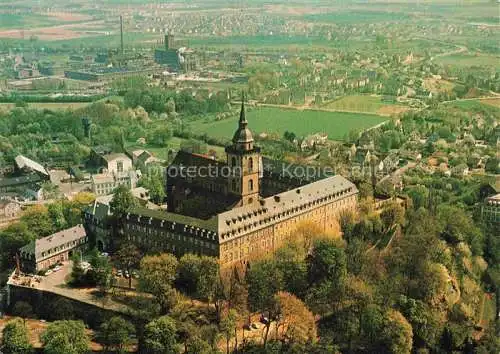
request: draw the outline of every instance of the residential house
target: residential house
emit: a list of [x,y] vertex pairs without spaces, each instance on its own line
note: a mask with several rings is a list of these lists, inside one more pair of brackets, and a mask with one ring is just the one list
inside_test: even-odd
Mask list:
[[1,200],[0,201],[0,223],[1,223],[17,219],[20,216],[21,212],[21,205],[16,201],[11,200],[7,199],[3,199]]
[[97,174],[91,176],[91,188],[92,192],[98,196],[101,196],[111,194],[118,186],[125,185],[128,189],[132,189],[136,187],[137,182],[141,175],[140,171],[129,170],[127,171]]
[[35,240],[26,245],[19,250],[20,261],[21,269],[27,273],[32,273],[47,269],[52,266],[60,262],[68,261],[77,250],[86,248],[88,238],[84,227],[81,224],[74,227],[60,231],[49,236]]

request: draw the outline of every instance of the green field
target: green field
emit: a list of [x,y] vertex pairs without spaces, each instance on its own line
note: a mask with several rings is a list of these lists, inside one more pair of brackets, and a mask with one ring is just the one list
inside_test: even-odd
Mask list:
[[24,28],[28,29],[32,27],[40,27],[49,26],[61,23],[61,21],[53,17],[36,14],[16,14],[0,13],[0,29],[11,29]]
[[364,11],[360,10],[354,11],[336,12],[308,15],[304,15],[304,19],[314,22],[330,22],[338,24],[365,23],[390,22],[395,21],[409,20],[412,17],[406,13],[400,12],[389,12],[385,9],[384,11]]
[[445,65],[449,65],[465,67],[478,66],[489,66],[497,68],[500,62],[500,56],[479,54],[476,55],[472,54],[467,54],[463,53],[465,54],[460,54],[441,57],[436,58],[434,62]]
[[[84,107],[92,103],[90,102],[64,102],[60,103],[56,102],[39,102],[35,103],[27,103],[29,108],[42,109],[57,110],[61,110],[72,109],[72,110]],[[5,109],[10,110],[15,107],[15,103],[0,103],[0,109],[4,108]]]
[[[366,129],[387,120],[387,118],[375,115],[371,115],[359,113],[346,113],[309,110],[299,111],[301,110],[285,109],[264,107],[260,107],[247,112],[247,118],[249,122],[249,128],[256,134],[264,132],[269,134],[274,133],[281,135],[286,131],[290,131],[300,136],[321,132],[327,133],[330,139],[342,139],[349,131]],[[207,122],[203,121],[198,121],[191,124],[191,131],[196,134],[206,134],[209,136],[230,139],[237,126],[238,117],[234,117],[224,120]]]
[[494,111],[497,110],[500,112],[500,107],[497,100],[493,98],[487,101],[483,100],[461,100],[452,102],[444,103],[448,107],[453,107],[469,111],[476,111],[480,110],[489,109]]
[[327,48],[337,49],[342,48],[357,49],[365,47],[371,43],[364,40],[360,41],[355,39],[349,41],[345,40],[338,41],[328,41],[323,36],[309,35],[311,36],[263,35],[247,36],[244,35],[240,36],[235,36],[215,37],[217,36],[203,37],[186,38],[190,47],[200,47],[204,48],[208,47],[240,49],[244,49],[249,48],[253,49],[260,48],[265,48],[268,50],[278,50],[294,48],[307,48],[309,51],[312,48],[322,49]]
[[406,110],[406,107],[402,105],[383,102],[380,96],[364,95],[352,95],[339,98],[339,99],[326,103],[321,106],[322,108],[338,110],[372,113],[378,113],[383,115],[400,112]]

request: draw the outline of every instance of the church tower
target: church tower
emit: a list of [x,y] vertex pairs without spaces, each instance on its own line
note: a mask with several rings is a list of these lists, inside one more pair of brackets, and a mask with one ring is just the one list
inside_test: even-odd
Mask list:
[[258,201],[259,197],[259,172],[261,168],[260,148],[254,146],[254,140],[251,131],[247,128],[248,123],[246,119],[244,101],[244,96],[243,94],[239,121],[238,126],[232,140],[232,144],[226,147],[227,163],[230,168],[232,173],[228,178],[228,191],[233,194],[237,195],[241,198],[240,205],[247,205]]

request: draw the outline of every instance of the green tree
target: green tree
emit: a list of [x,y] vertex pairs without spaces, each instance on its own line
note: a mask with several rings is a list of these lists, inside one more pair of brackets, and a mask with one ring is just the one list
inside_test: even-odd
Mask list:
[[56,298],[47,305],[47,319],[52,320],[71,320],[74,316],[74,309],[71,301],[67,299],[62,297]]
[[30,231],[35,234],[37,238],[41,238],[49,235],[55,232],[55,229],[50,218],[47,207],[40,205],[37,205],[27,208],[20,220],[25,223]]
[[176,333],[177,328],[174,320],[168,316],[163,316],[148,323],[145,327],[143,344],[145,352],[153,354],[173,354],[178,352],[177,346]]
[[67,225],[67,223],[64,214],[64,210],[62,202],[57,203],[57,202],[48,205],[48,213],[53,225],[56,230],[60,230],[64,229]]
[[81,321],[55,321],[50,324],[42,335],[41,338],[44,348],[44,352],[48,354],[82,354],[87,353],[90,349],[90,342],[88,336],[85,331],[85,324]]
[[100,326],[99,335],[100,340],[103,345],[105,351],[112,350],[121,353],[125,352],[125,348],[131,341],[131,336],[135,334],[135,329],[133,325],[119,316],[116,316],[111,318]]
[[28,331],[25,325],[23,320],[17,319],[13,319],[6,324],[2,332],[2,345],[1,347],[2,353],[9,354],[27,354],[33,352],[33,349],[29,341]]
[[236,327],[238,316],[237,312],[233,309],[231,309],[223,316],[219,326],[221,332],[224,336],[226,340],[226,353],[229,354],[230,352],[230,342],[232,338],[236,336]]
[[277,250],[275,256],[276,266],[283,276],[284,289],[300,298],[304,297],[306,293],[308,285],[307,276],[307,265],[304,259],[304,252],[297,243],[290,243]]
[[16,316],[20,317],[24,319],[29,318],[34,316],[33,308],[32,307],[28,302],[22,301],[17,301],[14,305],[11,312],[15,316]]
[[135,108],[140,104],[142,95],[140,90],[136,89],[128,90],[124,97],[124,102],[127,107]]
[[[125,269],[130,274],[128,275],[132,274],[132,270],[138,267],[141,259],[142,255],[139,249],[135,245],[131,244],[126,244],[122,246],[119,249],[116,254],[116,259],[121,268]],[[131,288],[131,284],[132,276],[129,276],[129,288]]]
[[104,293],[111,287],[112,273],[112,267],[109,261],[108,257],[103,256],[94,248],[90,257],[90,263],[92,267],[88,272],[94,283],[99,287],[101,292]]
[[393,310],[389,310],[386,314],[383,324],[382,337],[383,343],[385,344],[386,348],[389,353],[400,354],[411,353],[413,342],[413,332],[411,326],[406,319],[400,312]]
[[165,147],[168,145],[168,141],[172,138],[173,133],[171,129],[168,127],[164,125],[161,126],[155,129],[148,134],[147,139],[148,143],[152,144],[159,147]]
[[347,276],[347,258],[344,249],[339,248],[334,240],[316,240],[311,254],[308,258],[308,277],[310,286],[306,298],[307,303],[314,312],[323,313],[333,310],[340,302],[344,293],[344,289]]
[[216,353],[212,348],[209,343],[198,336],[193,336],[195,337],[190,338],[187,344],[187,348],[186,349],[185,354],[214,354]]
[[176,276],[177,266],[178,262],[175,256],[166,253],[155,256],[147,256],[142,259],[140,263],[140,273],[139,286],[143,291],[148,292],[154,295],[161,307],[163,312],[167,312],[175,303],[178,296],[172,286]]
[[6,228],[0,232],[0,253],[3,257],[0,257],[4,267],[14,264],[15,255],[21,247],[35,240],[36,236],[29,228],[25,222],[18,222],[10,225]]
[[165,105],[165,112],[170,115],[171,114],[176,112],[176,107],[174,99],[171,97],[170,97]]
[[347,262],[344,249],[338,247],[337,243],[334,240],[325,239],[321,240],[317,240],[314,244],[313,250],[308,260],[308,275],[310,284],[327,281],[340,285],[344,284],[347,274]]
[[110,203],[111,211],[117,216],[125,214],[130,210],[138,206],[137,200],[132,194],[130,190],[124,185],[120,185],[114,192],[113,198]]
[[45,200],[54,199],[58,198],[61,194],[58,186],[54,184],[49,181],[42,183],[42,191],[43,197]]
[[162,170],[159,166],[155,168],[148,168],[148,171],[142,177],[139,184],[147,189],[151,198],[153,202],[159,204],[163,203],[164,199],[166,195],[165,188],[164,178]]
[[201,272],[200,267],[200,257],[196,255],[192,254],[185,254],[180,258],[177,270],[177,274],[176,281],[178,287],[184,291],[188,295],[192,296],[196,295],[198,278]]
[[253,264],[247,272],[246,276],[248,287],[248,302],[251,311],[259,311],[262,313],[267,315],[268,320],[266,324],[266,330],[264,336],[264,345],[266,345],[270,327],[272,321],[276,320],[278,314],[277,310],[278,310],[275,296],[283,287],[283,276],[278,270],[274,262],[270,260],[265,260]]
[[384,227],[386,231],[396,225],[402,225],[405,219],[404,216],[404,208],[400,204],[396,202],[392,202],[385,207],[384,208],[380,215],[380,219],[382,220]]
[[176,282],[188,295],[196,297],[200,299],[207,300],[211,302],[214,298],[218,280],[219,280],[219,265],[217,259],[213,257],[203,256],[199,256],[191,254],[186,254],[180,259],[177,272],[177,277]]

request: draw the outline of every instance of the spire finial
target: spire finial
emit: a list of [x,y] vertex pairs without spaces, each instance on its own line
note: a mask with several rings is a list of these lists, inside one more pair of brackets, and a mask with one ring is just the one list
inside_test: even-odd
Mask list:
[[247,124],[245,112],[245,106],[244,101],[245,103],[245,95],[243,90],[242,92],[241,103],[241,107],[239,123],[242,124]]

